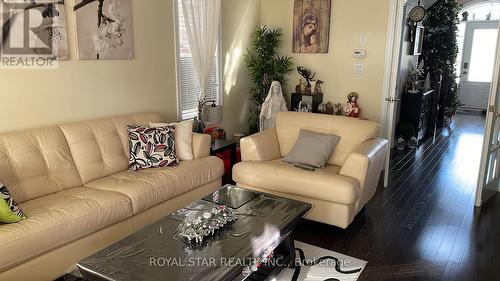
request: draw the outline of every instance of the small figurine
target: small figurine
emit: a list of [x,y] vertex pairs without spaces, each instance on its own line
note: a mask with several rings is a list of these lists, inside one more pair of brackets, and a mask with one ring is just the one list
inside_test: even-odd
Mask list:
[[325,112],[328,114],[334,114],[334,107],[332,103],[331,102],[327,102],[327,104],[325,106]]
[[414,148],[418,147],[418,139],[414,136],[413,136],[408,140],[407,145],[409,149],[416,149]]
[[397,140],[397,149],[400,150],[404,150],[406,145],[404,138],[401,135]]
[[302,94],[309,95],[311,95],[312,94],[311,89],[311,85],[306,85],[305,89]]
[[360,110],[360,109],[357,102],[358,98],[358,94],[356,92],[352,92],[347,96],[348,100],[347,104],[344,108],[345,114],[345,116],[355,118],[359,118]]
[[333,108],[333,114],[336,115],[342,115],[342,105],[339,103],[338,103],[334,105]]
[[462,14],[462,21],[464,22],[468,21],[468,19],[469,13],[466,11],[465,10]]
[[328,105],[324,103],[321,103],[318,107],[318,112],[323,113],[323,114],[327,113],[326,111],[326,107]]
[[322,84],[325,82],[321,80],[316,80],[315,83],[313,90],[314,88],[314,94],[322,94],[322,89],[321,84]]
[[312,108],[310,104],[306,101],[300,101],[297,109],[296,110],[296,111],[303,112],[312,112]]
[[304,84],[302,79],[299,79],[299,83],[300,84],[296,85],[295,90],[297,94],[302,94],[302,93],[304,89]]
[[298,73],[305,79],[308,87],[311,87],[311,81],[314,81],[314,79],[316,75],[316,73],[312,73],[311,70],[308,69],[302,66],[298,66],[297,69]]

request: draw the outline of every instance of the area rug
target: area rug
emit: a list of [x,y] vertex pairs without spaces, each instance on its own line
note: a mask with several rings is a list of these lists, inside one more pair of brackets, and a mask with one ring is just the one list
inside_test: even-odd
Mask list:
[[296,254],[296,265],[299,265],[294,269],[286,268],[274,279],[277,281],[353,281],[358,279],[367,262],[362,260],[304,243],[295,240]]

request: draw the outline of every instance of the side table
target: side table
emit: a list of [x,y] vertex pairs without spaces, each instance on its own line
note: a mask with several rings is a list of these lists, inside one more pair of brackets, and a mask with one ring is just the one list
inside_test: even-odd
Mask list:
[[236,164],[237,158],[237,143],[236,141],[228,140],[217,139],[212,143],[211,148],[211,155],[214,156],[220,153],[222,153],[228,150],[230,151],[230,169],[229,173],[225,174],[223,177],[223,184],[234,184],[233,180],[232,179],[232,167]]

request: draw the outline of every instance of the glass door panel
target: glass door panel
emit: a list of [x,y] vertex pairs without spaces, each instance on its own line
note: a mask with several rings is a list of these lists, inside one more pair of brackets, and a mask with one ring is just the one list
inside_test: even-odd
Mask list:
[[473,41],[471,51],[470,66],[468,78],[468,82],[484,82],[491,83],[493,73],[494,61],[492,58],[494,58],[496,49],[496,44],[498,32],[497,29],[475,29],[473,35]]

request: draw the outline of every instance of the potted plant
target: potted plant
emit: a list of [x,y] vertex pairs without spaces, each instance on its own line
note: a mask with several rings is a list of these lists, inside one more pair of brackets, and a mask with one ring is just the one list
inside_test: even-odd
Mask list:
[[278,50],[281,41],[282,33],[280,29],[273,29],[266,26],[262,26],[257,28],[252,37],[251,48],[247,50],[245,57],[245,61],[249,70],[252,81],[254,85],[250,92],[250,98],[251,102],[250,106],[249,129],[250,133],[254,133],[259,131],[259,118],[261,106],[269,90],[272,81],[279,81],[284,89],[286,89],[286,84],[289,73],[293,70],[292,65],[292,57],[280,56]]

